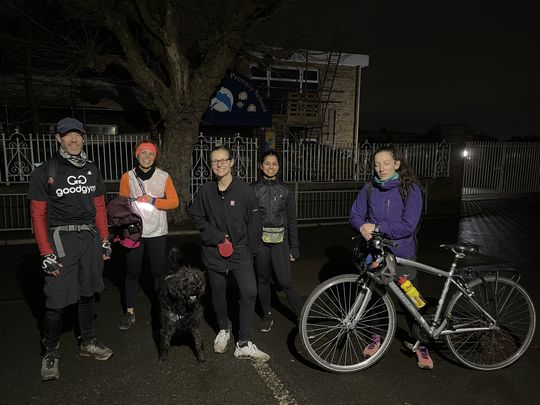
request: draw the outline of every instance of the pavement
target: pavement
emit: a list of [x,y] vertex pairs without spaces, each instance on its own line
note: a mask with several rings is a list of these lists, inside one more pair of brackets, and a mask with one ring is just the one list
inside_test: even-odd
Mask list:
[[[115,254],[103,273],[107,289],[97,297],[95,328],[96,336],[115,351],[114,357],[105,362],[79,356],[71,324],[67,324],[61,342],[60,380],[44,383],[39,378],[40,324],[43,304],[37,247],[27,242],[0,246],[0,253],[3,263],[0,273],[0,343],[2,350],[0,373],[0,404],[80,404],[175,404],[179,403],[210,404],[224,403],[243,404],[528,404],[535,403],[540,395],[540,340],[537,332],[529,349],[519,361],[506,369],[490,372],[470,370],[456,363],[444,346],[434,344],[430,347],[435,369],[431,371],[421,370],[416,366],[414,357],[404,349],[402,343],[407,333],[401,313],[395,341],[383,359],[368,370],[351,374],[334,374],[321,370],[311,363],[303,348],[282,292],[278,291],[273,301],[275,324],[270,333],[254,332],[253,339],[257,346],[272,356],[266,365],[232,358],[232,349],[221,355],[213,353],[212,344],[215,333],[215,324],[207,296],[203,334],[208,358],[204,366],[197,363],[189,336],[178,334],[174,339],[166,365],[158,366],[153,319],[150,303],[150,274],[144,271],[137,299],[137,324],[127,332],[117,331],[116,326],[122,314],[122,282],[125,269],[121,255]],[[481,245],[481,253],[467,262],[470,267],[517,268],[522,272],[521,282],[536,303],[540,302],[540,274],[537,269],[540,258],[538,230],[540,226],[540,197],[515,200],[472,201],[465,204],[460,217],[433,217],[423,220],[419,234],[419,260],[443,268],[449,265],[450,256],[437,247],[443,242],[466,241]],[[302,257],[293,264],[293,281],[304,298],[323,280],[336,274],[352,271],[350,259],[353,232],[347,225],[301,226],[300,235]],[[168,236],[168,246],[179,246],[183,261],[199,265],[199,236],[192,231]],[[421,279],[421,293],[428,298],[434,297],[440,287],[440,280]],[[230,290],[230,307],[235,311],[235,287]]]

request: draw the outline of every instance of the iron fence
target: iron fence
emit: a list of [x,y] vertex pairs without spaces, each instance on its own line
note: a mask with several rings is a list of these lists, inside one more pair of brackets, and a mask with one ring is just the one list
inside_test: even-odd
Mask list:
[[[282,170],[284,181],[291,182],[311,182],[360,181],[368,180],[373,174],[373,166],[372,157],[376,149],[384,145],[383,143],[373,143],[365,142],[357,147],[350,144],[323,144],[307,141],[292,141],[284,138],[283,145],[283,155]],[[449,177],[450,170],[449,159],[452,146],[444,141],[440,143],[400,143],[396,145],[413,171],[419,177],[435,178],[440,177]]]
[[[0,172],[0,183],[8,184],[17,183],[27,183],[33,170],[36,165],[45,161],[53,155],[58,147],[56,137],[50,134],[25,135],[17,131],[10,135],[1,133]],[[138,134],[110,135],[102,134],[87,137],[85,148],[88,158],[98,165],[106,182],[115,182],[119,180],[122,174],[132,168],[134,163],[133,152],[135,145],[140,141],[148,138],[148,134]]]
[[465,150],[463,184],[462,194],[464,198],[471,198],[477,196],[497,195],[511,193],[540,192],[540,143],[508,142],[467,142]]
[[192,159],[191,188],[191,199],[195,194],[200,186],[212,178],[212,173],[210,159],[210,152],[214,147],[223,145],[229,148],[235,163],[233,167],[233,174],[237,177],[249,183],[257,180],[258,164],[258,143],[257,138],[251,137],[242,137],[238,135],[231,137],[205,137],[201,134],[198,138],[193,148]]

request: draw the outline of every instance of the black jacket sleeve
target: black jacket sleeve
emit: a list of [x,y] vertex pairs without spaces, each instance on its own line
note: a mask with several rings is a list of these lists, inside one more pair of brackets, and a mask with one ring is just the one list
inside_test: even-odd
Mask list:
[[216,246],[225,241],[225,234],[210,223],[204,206],[203,197],[203,190],[199,190],[188,211],[188,214],[192,220],[195,226],[199,231],[204,244],[212,246]]
[[300,256],[298,237],[297,215],[296,210],[296,205],[293,190],[289,190],[288,197],[286,202],[287,206],[287,225],[289,244],[290,252],[294,259],[298,259]]
[[249,200],[248,207],[249,211],[248,216],[248,246],[250,251],[252,255],[255,255],[261,244],[262,236],[262,223],[258,209],[259,205],[258,200],[253,189],[250,186],[249,191]]

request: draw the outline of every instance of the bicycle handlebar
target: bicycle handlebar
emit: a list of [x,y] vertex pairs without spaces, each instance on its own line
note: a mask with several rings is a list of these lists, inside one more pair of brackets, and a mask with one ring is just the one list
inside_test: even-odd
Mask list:
[[[379,232],[372,232],[372,237],[367,243],[377,247],[378,244],[381,244],[386,247],[397,247],[398,245],[395,241],[384,238],[383,239],[383,234]],[[363,236],[361,235],[357,235],[352,237],[352,240],[358,240],[363,238]]]

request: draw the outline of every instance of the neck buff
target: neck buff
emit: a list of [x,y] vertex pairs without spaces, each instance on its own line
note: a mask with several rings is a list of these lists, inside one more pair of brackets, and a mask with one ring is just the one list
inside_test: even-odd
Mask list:
[[84,167],[88,160],[86,153],[85,153],[83,149],[79,155],[72,155],[70,154],[60,147],[59,150],[59,154],[61,157],[72,165],[76,167]]
[[150,179],[154,173],[155,171],[155,166],[153,166],[146,172],[145,172],[141,169],[139,165],[138,164],[135,168],[135,172],[138,178],[139,178],[144,181]]
[[398,171],[393,176],[387,179],[383,180],[380,179],[376,176],[373,177],[373,179],[375,183],[380,185],[384,185],[388,182],[392,180],[399,179],[400,176]]

